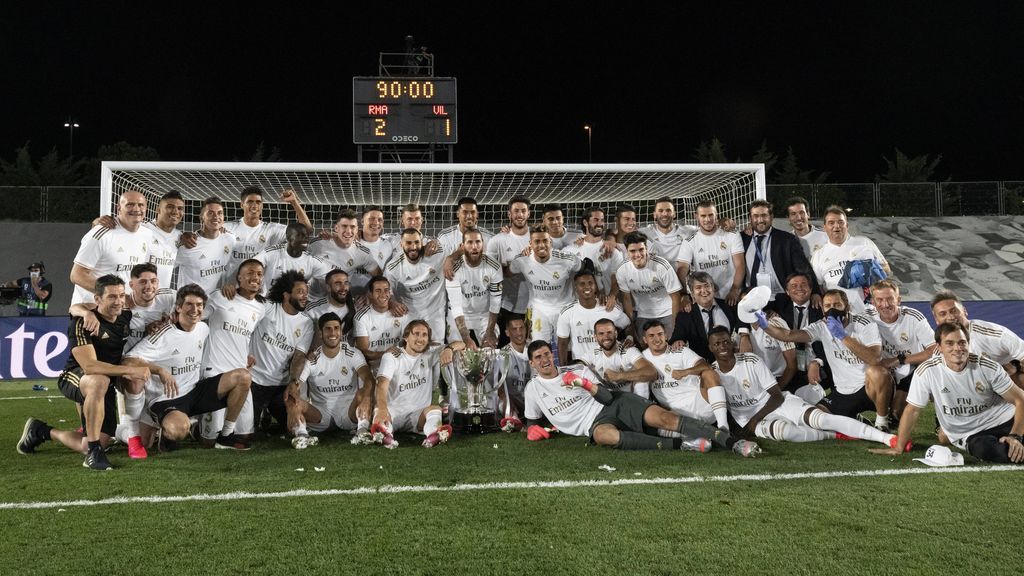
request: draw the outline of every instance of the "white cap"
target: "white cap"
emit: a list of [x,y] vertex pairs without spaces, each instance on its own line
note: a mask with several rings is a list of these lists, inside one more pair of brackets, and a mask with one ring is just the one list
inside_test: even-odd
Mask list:
[[761,311],[768,303],[771,297],[771,289],[766,286],[758,286],[753,288],[741,299],[737,305],[737,315],[740,321],[747,323],[753,323],[757,321],[754,312]]
[[950,448],[940,445],[932,445],[927,450],[924,458],[915,458],[914,460],[933,467],[954,466],[960,466],[964,465],[964,459],[962,454],[958,452],[953,452]]

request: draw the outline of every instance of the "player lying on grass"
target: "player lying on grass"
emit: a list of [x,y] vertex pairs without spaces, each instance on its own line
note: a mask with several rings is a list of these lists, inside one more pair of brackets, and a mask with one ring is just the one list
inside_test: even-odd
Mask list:
[[709,333],[709,346],[716,359],[713,368],[719,373],[722,386],[726,389],[729,414],[744,431],[765,439],[805,442],[835,438],[846,439],[865,439],[896,447],[896,436],[881,431],[851,418],[830,414],[808,403],[796,395],[781,391],[773,374],[757,355],[746,353],[736,354],[731,336],[727,328],[717,325]]
[[374,436],[374,441],[388,448],[394,448],[398,445],[393,436],[395,432],[415,432],[426,436],[422,444],[426,449],[450,440],[452,430],[449,425],[442,425],[442,408],[433,402],[433,392],[439,381],[440,365],[446,365],[452,361],[452,351],[465,349],[465,344],[458,342],[445,346],[431,341],[431,328],[425,320],[412,320],[405,328],[401,347],[392,349],[382,356],[377,375],[375,396],[376,402],[371,430]]
[[[939,325],[935,332],[935,339],[939,346],[940,355],[923,362],[914,373],[899,430],[898,446],[908,441],[916,425],[920,410],[925,407],[930,399],[936,403],[935,411],[941,427],[952,444],[981,460],[1000,463],[1024,463],[1024,445],[1021,438],[1024,433],[1024,391],[1015,385],[1003,367],[994,360],[970,352],[969,334],[961,324],[949,322]],[[899,455],[899,450],[871,450],[876,454]]]
[[[373,376],[361,352],[342,340],[342,319],[333,312],[327,312],[317,320],[323,343],[307,361],[298,382],[289,385],[285,393],[285,401],[288,417],[288,429],[293,433],[292,446],[299,450],[317,444],[317,437],[309,435],[309,430],[320,433],[335,428],[343,430],[358,430],[353,442],[371,437],[369,433],[373,390]],[[304,383],[306,392],[303,398],[299,382]]]
[[[549,438],[552,428],[574,436],[589,436],[594,444],[627,450],[649,450],[684,447],[683,439],[707,438],[720,447],[728,448],[744,457],[754,457],[761,451],[756,443],[735,438],[727,430],[717,429],[690,418],[676,414],[630,392],[621,391],[611,392],[603,386],[596,383],[598,376],[583,366],[562,373],[555,364],[551,346],[546,342],[538,340],[531,343],[528,349],[528,355],[536,376],[527,384],[525,413],[528,427],[528,438],[533,441]],[[677,433],[683,438],[658,437],[658,430]]]

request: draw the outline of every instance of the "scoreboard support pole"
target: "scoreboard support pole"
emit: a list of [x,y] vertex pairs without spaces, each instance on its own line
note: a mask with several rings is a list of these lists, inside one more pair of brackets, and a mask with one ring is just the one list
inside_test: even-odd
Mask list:
[[448,163],[454,163],[454,145],[430,143],[419,145],[408,144],[396,145],[369,145],[361,144],[357,145],[357,163],[436,163],[439,156],[444,156],[444,160]]

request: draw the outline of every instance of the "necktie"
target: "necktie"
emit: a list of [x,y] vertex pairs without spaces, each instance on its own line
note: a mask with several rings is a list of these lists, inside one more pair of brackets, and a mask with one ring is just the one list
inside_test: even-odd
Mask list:
[[[804,316],[805,306],[796,306],[797,312],[797,316],[796,323],[793,330],[798,330],[802,328],[803,320]],[[797,348],[801,350],[805,349],[805,344],[801,343],[797,343]]]
[[713,313],[714,309],[714,305],[711,309],[703,309],[702,307],[702,312],[706,314],[707,316],[706,333],[709,333],[711,329],[715,326],[714,321]]
[[751,273],[751,286],[757,286],[757,277],[761,264],[761,258],[762,244],[765,237],[764,235],[756,235],[755,238],[755,259],[754,257]]

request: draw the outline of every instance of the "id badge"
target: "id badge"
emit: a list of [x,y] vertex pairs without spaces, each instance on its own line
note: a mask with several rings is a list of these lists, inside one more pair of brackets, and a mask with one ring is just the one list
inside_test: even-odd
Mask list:
[[759,272],[756,276],[757,286],[764,286],[770,289],[772,288],[772,275],[767,272]]
[[809,358],[809,350],[806,348],[802,350],[798,349],[796,351],[796,362],[798,371],[802,372],[806,372]]

